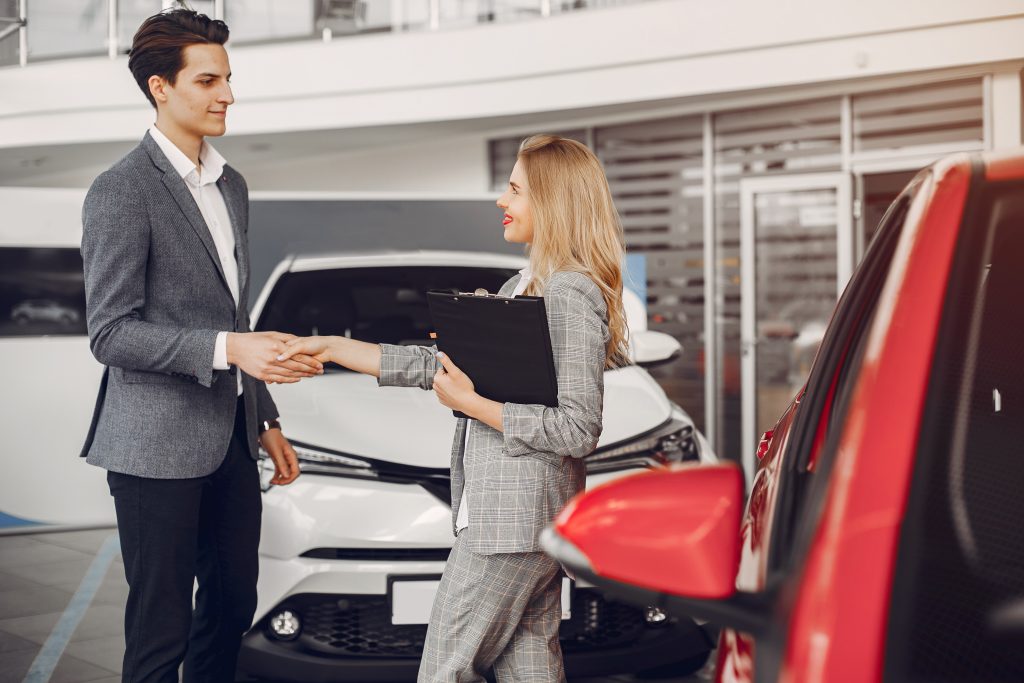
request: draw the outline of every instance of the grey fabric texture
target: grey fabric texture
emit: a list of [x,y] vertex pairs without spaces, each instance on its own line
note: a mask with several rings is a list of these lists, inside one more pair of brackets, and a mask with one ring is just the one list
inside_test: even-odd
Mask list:
[[[469,527],[458,535],[470,551],[481,554],[540,552],[539,533],[585,484],[585,468],[582,458],[595,449],[602,430],[603,384],[606,347],[610,338],[605,301],[598,286],[585,274],[558,271],[548,281],[544,295],[558,385],[558,406],[503,404],[503,433],[475,420],[458,420],[451,453],[452,520],[453,534],[463,489],[468,485]],[[436,347],[381,345],[380,386],[414,386],[429,390],[440,364],[435,357]],[[521,276],[516,275],[501,288],[499,294],[510,295]],[[469,432],[468,444],[464,448],[466,428]]]
[[469,551],[460,533],[449,558],[433,605],[417,683],[479,683],[492,664],[498,683],[561,683],[565,681],[559,638],[562,573],[557,562],[542,553],[513,553],[479,555]]
[[[88,437],[81,453],[89,463],[117,472],[151,478],[195,478],[214,472],[225,456],[232,433],[237,397],[236,370],[213,371],[215,339],[219,331],[251,332],[247,304],[249,294],[248,191],[244,178],[228,165],[217,182],[232,221],[239,272],[240,305],[235,303],[224,276],[212,236],[185,183],[147,131],[140,145],[95,180],[84,202],[81,252],[84,263],[87,325],[92,353],[106,367]],[[250,456],[257,458],[257,422],[279,416],[265,384],[242,374]]]

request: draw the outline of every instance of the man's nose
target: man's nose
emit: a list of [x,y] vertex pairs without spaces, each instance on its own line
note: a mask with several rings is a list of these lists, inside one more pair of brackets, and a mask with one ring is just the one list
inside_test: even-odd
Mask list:
[[229,84],[224,87],[218,100],[229,105],[234,103],[234,99],[232,90]]

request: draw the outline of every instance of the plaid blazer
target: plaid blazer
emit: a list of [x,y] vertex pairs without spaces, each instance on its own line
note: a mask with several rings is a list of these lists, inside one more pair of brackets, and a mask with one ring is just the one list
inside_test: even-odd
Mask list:
[[[452,518],[453,534],[464,487],[469,505],[469,527],[463,531],[468,549],[479,554],[539,552],[538,535],[570,499],[585,488],[585,466],[582,458],[595,449],[602,430],[603,384],[606,349],[609,338],[606,304],[598,286],[585,274],[559,271],[550,278],[544,295],[558,384],[558,407],[505,403],[502,412],[503,433],[475,420],[459,419],[456,426],[451,455]],[[435,357],[436,347],[381,345],[380,386],[415,386],[429,391],[440,364]],[[502,287],[499,294],[510,295],[521,277],[517,274]]]

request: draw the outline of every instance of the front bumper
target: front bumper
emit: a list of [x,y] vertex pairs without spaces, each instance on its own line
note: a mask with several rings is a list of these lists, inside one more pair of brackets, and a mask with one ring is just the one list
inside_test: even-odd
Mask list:
[[[288,597],[262,618],[244,638],[239,659],[240,673],[284,682],[352,680],[370,682],[415,681],[426,632],[426,625],[390,625],[386,595],[299,594]],[[710,652],[713,646],[711,637],[699,626],[685,619],[651,626],[645,622],[642,610],[606,599],[596,588],[577,588],[572,595],[572,618],[562,622],[561,641],[567,676],[571,678],[631,672],[669,664]],[[276,640],[268,630],[269,616],[286,607],[302,615],[304,626],[298,639],[288,642]]]

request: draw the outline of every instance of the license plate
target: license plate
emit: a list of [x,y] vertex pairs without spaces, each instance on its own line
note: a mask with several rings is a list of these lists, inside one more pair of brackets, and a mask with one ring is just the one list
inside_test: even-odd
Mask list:
[[[402,579],[394,578],[390,581],[389,592],[389,602],[391,610],[391,623],[395,625],[424,624],[428,623],[432,607],[440,581],[436,578],[418,578]],[[572,582],[563,576],[561,596],[561,619],[566,620],[571,619],[571,602]]]
[[424,624],[428,623],[433,603],[439,584],[439,579],[417,579],[415,580],[395,580],[391,585],[390,603],[391,607],[391,622],[396,625],[415,624]]

